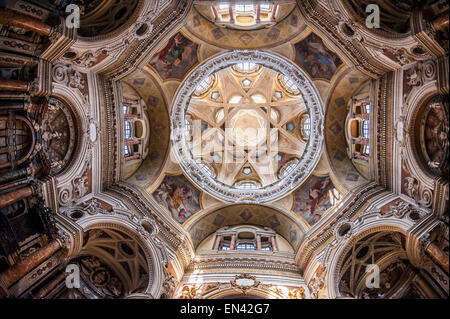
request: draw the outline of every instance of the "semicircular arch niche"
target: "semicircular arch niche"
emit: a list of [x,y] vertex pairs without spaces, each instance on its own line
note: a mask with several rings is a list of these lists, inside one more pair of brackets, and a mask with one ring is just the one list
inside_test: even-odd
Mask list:
[[69,164],[76,149],[77,133],[77,124],[74,116],[68,105],[60,99],[51,96],[48,100],[48,104],[43,114],[37,139],[38,146],[44,154],[51,168],[50,174],[56,175],[63,171]]
[[[349,245],[346,249],[344,254],[341,258],[342,262],[339,275],[339,290],[341,295],[356,298],[374,299],[395,298],[400,298],[409,291],[403,286],[410,278],[413,274],[413,268],[408,260],[405,248],[406,237],[402,233],[394,232],[380,231],[366,236]],[[380,272],[379,281],[379,287],[367,288],[366,279],[371,272],[366,270],[371,268],[373,264],[377,265]]]
[[297,221],[289,213],[279,211],[274,208],[266,206],[249,204],[247,205],[232,205],[199,214],[185,224],[186,230],[190,233],[195,249],[205,239],[219,229],[225,226],[252,225],[262,227],[267,227],[273,230],[282,237],[293,247],[294,251],[299,247],[305,231],[299,221]]
[[449,140],[448,142],[449,126],[448,97],[440,95],[435,95],[424,104],[415,117],[413,142],[418,153],[419,160],[425,168],[437,176],[448,178],[449,168]]
[[325,115],[325,142],[328,158],[334,177],[334,181],[339,184],[340,189],[350,190],[368,181],[355,166],[348,154],[348,144],[345,131],[348,112],[347,105],[356,92],[367,79],[368,77],[355,70],[346,73],[337,80],[336,84],[327,101],[327,107]]
[[208,44],[221,48],[228,49],[259,49],[273,47],[287,43],[294,38],[304,30],[306,25],[301,18],[301,14],[298,8],[292,4],[285,4],[280,11],[280,21],[255,30],[240,30],[227,27],[223,27],[213,22],[213,13],[211,6],[198,4],[191,12],[186,20],[185,29],[192,35]]
[[70,262],[78,265],[80,270],[80,288],[76,289],[68,289],[61,298],[80,298],[87,299],[110,298],[122,298],[132,293],[140,293],[145,292],[151,279],[148,275],[152,273],[151,265],[148,265],[144,252],[138,242],[127,235],[119,231],[110,229],[91,229],[85,235],[85,243],[79,255]]
[[[145,157],[132,160],[136,165],[132,163],[127,164],[127,168],[122,167],[122,174],[127,181],[141,187],[146,188],[153,184],[159,177],[169,153],[170,135],[170,128],[169,115],[167,109],[167,102],[157,81],[146,70],[135,72],[121,81],[122,98],[120,111],[123,113],[123,106],[130,102],[134,101],[140,105],[141,112],[146,112],[140,116],[148,120],[147,135],[149,136],[148,140],[143,142],[143,151],[141,152]],[[122,115],[120,125],[124,125],[123,117]],[[136,116],[131,113],[131,117]],[[121,143],[125,143],[122,139]]]
[[[310,82],[301,69],[283,57],[265,51],[234,51],[222,53],[204,62],[187,76],[176,92],[171,113],[171,122],[173,149],[178,162],[190,180],[213,197],[230,202],[262,203],[279,199],[304,181],[312,172],[320,157],[323,141],[323,113],[320,98],[314,85]],[[284,126],[304,109],[308,113],[311,123],[309,138],[307,142],[289,133]],[[193,96],[199,84],[213,74],[219,79],[218,89],[213,88],[206,101]],[[298,95],[284,101],[278,88],[277,72],[286,77],[299,91]],[[252,74],[247,73],[239,74],[233,67],[242,63],[255,63],[261,66]],[[282,176],[277,173],[284,158],[288,159],[297,158],[296,166]],[[202,165],[203,161],[220,163],[217,174],[213,174]],[[252,183],[242,183],[235,178],[241,170],[244,175],[253,172]],[[213,112],[204,112],[206,105],[215,107]],[[247,181],[250,177],[242,177]]]

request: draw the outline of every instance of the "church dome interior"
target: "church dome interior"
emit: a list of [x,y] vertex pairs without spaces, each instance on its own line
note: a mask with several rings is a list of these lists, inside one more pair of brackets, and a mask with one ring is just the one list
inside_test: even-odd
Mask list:
[[0,299],[448,299],[449,289],[449,5],[447,1],[261,0],[0,0]]

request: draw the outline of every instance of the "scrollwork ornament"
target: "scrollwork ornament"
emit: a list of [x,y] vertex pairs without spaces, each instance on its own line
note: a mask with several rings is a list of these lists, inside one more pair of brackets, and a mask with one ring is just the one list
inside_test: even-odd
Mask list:
[[61,189],[59,192],[58,198],[59,202],[62,206],[64,206],[70,203],[72,199],[72,191],[71,189],[66,187],[66,188]]

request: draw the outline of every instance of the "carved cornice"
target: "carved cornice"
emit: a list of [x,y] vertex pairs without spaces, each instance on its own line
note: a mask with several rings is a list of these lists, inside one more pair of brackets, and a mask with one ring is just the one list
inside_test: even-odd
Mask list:
[[216,254],[206,255],[200,255],[190,264],[186,270],[188,273],[200,270],[204,272],[211,271],[213,272],[222,270],[231,271],[234,269],[250,269],[254,271],[260,270],[261,271],[284,272],[299,274],[299,269],[293,258],[279,254],[258,254],[249,252],[243,253],[236,253],[218,255]]

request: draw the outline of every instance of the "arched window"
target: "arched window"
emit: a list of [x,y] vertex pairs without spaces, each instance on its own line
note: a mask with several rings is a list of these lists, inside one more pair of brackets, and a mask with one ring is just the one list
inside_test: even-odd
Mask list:
[[195,95],[198,96],[205,94],[212,86],[214,83],[215,77],[214,75],[210,75],[210,76],[200,81],[196,88],[194,92]]
[[127,120],[125,120],[124,123],[124,137],[126,140],[131,138],[131,123]]
[[236,12],[250,12],[254,11],[254,5],[252,4],[236,4],[235,6]]
[[227,4],[222,4],[224,3],[220,4],[219,4],[218,8],[220,9],[218,10],[227,10],[229,9],[229,5]]
[[198,164],[200,167],[202,169],[210,176],[213,178],[217,177],[216,176],[215,169],[208,164],[201,162],[203,163],[198,163]]
[[123,106],[122,104],[122,112],[123,114],[127,114],[128,112],[129,106],[124,104]]
[[287,162],[287,163],[282,166],[279,172],[278,176],[280,179],[283,178],[288,175],[288,174],[294,170],[298,163],[298,159],[294,159]]
[[259,66],[255,63],[249,62],[244,62],[242,63],[238,63],[233,66],[233,68],[237,71],[241,73],[252,73],[258,70]]
[[293,95],[297,95],[300,94],[300,91],[293,81],[288,78],[287,76],[280,74],[278,78],[281,85],[287,92]]
[[124,148],[124,153],[125,157],[129,156],[130,154],[130,147],[127,145],[125,145]]

